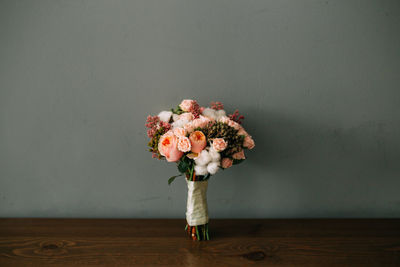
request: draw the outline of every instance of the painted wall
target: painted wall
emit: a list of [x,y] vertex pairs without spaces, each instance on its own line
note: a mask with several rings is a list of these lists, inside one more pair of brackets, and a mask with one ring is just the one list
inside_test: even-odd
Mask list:
[[51,1],[4,1],[0,3],[0,217],[72,217],[185,218],[186,185],[182,178],[169,187],[166,180],[177,173],[176,165],[154,160],[146,150],[147,139],[144,124],[146,116],[174,106],[184,98],[194,98],[204,105],[215,100],[222,101],[229,112],[237,108],[246,116],[244,125],[255,138],[257,147],[247,154],[248,161],[211,178],[208,197],[211,218],[238,217],[400,217],[400,1],[308,1],[246,1],[232,0],[180,1],[176,0],[104,1]]

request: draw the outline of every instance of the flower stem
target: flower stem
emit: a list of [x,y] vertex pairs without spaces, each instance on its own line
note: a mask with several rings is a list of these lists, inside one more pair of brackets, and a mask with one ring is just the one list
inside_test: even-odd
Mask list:
[[186,223],[185,230],[188,234],[192,240],[197,241],[204,241],[209,240],[208,226],[208,222],[207,224],[194,226],[191,226],[187,224]]

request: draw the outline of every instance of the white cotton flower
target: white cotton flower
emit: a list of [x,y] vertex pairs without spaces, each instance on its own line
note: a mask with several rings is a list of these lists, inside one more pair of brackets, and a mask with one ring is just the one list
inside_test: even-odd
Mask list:
[[220,157],[221,159],[220,153],[216,151],[213,147],[210,147],[209,151],[209,155],[210,155],[213,162],[217,162],[218,161],[219,163]]
[[219,110],[215,112],[216,114],[217,120],[223,117],[226,117],[226,113],[225,110]]
[[180,116],[178,114],[174,114],[172,115],[173,121],[175,121],[179,120]]
[[224,123],[228,123],[230,120],[230,118],[226,116],[220,116],[217,121],[220,122]]
[[202,114],[207,117],[214,119],[216,119],[216,117],[217,119],[216,110],[209,108],[205,108]]
[[159,113],[158,116],[159,117],[161,121],[168,122],[169,122],[170,119],[172,115],[172,112],[170,111],[163,111]]
[[214,174],[218,171],[219,167],[219,162],[212,162],[208,164],[207,167],[207,171],[211,174],[213,175]]
[[208,174],[207,167],[204,165],[195,165],[194,170],[196,175],[206,175]]
[[212,159],[209,153],[206,149],[203,149],[200,153],[198,157],[195,158],[195,163],[199,165],[207,165]]
[[184,127],[189,121],[185,119],[180,119],[172,123],[172,128],[178,128],[176,127],[184,128]]

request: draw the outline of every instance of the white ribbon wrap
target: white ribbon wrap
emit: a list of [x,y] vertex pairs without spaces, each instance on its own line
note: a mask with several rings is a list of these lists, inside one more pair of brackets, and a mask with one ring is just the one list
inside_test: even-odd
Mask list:
[[186,218],[188,225],[193,226],[202,225],[208,223],[209,219],[208,215],[207,200],[206,196],[208,185],[208,181],[189,181],[187,179],[188,191],[187,205]]

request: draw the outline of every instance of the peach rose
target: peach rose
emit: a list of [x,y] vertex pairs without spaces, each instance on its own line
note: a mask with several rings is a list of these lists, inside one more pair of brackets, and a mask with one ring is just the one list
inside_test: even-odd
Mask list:
[[182,136],[178,138],[178,142],[177,146],[178,150],[182,151],[183,152],[189,152],[191,149],[191,141],[189,140],[190,139],[184,136]]
[[193,124],[193,121],[190,122],[184,125],[184,130],[188,133],[189,133],[193,132],[195,128]]
[[183,111],[188,112],[192,107],[194,103],[194,101],[189,99],[185,99],[187,100],[183,100],[179,106]]
[[223,116],[219,118],[218,121],[224,123],[228,124],[229,120],[230,121],[229,117],[225,116]]
[[253,149],[255,147],[255,143],[251,136],[249,135],[247,135],[244,140],[243,146],[249,149]]
[[204,116],[200,115],[199,118],[193,120],[192,123],[194,128],[204,128],[211,120],[208,118]]
[[242,150],[238,152],[236,152],[236,153],[232,155],[233,159],[240,160],[245,159],[245,155],[243,150]]
[[242,135],[247,136],[248,134],[244,129],[243,127],[240,127],[239,131],[237,133],[238,135]]
[[161,136],[160,141],[159,139],[158,149],[161,155],[166,157],[167,161],[170,162],[175,162],[179,160],[182,156],[183,152],[179,151],[177,147],[178,138],[174,135],[172,131],[168,131],[168,132]]
[[215,151],[220,152],[226,149],[227,146],[227,142],[222,138],[215,138],[214,140],[213,138],[212,146]]
[[223,158],[221,162],[221,167],[225,169],[231,167],[233,163],[233,160],[229,158]]
[[236,122],[232,120],[228,117],[227,116],[223,116],[219,118],[218,121],[226,124],[230,126],[231,127],[235,128],[236,130],[240,130],[241,126],[241,125]]
[[194,115],[193,114],[189,112],[186,112],[179,115],[179,120],[183,120],[192,121],[194,119]]
[[241,128],[240,124],[234,121],[230,120],[228,123],[229,126],[232,127],[237,130],[240,130],[240,126]]
[[173,129],[173,132],[175,136],[180,137],[185,137],[186,135],[186,130],[184,128],[180,127],[177,127]]
[[191,147],[192,145],[191,151],[195,153],[199,153],[206,147],[207,141],[206,143],[206,138],[203,132],[199,131],[195,131],[190,134],[189,138],[191,142]]

